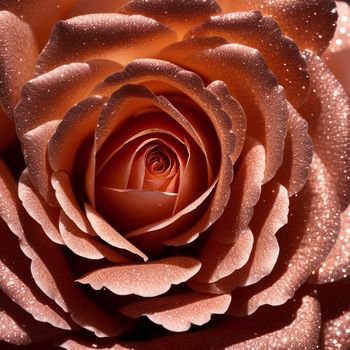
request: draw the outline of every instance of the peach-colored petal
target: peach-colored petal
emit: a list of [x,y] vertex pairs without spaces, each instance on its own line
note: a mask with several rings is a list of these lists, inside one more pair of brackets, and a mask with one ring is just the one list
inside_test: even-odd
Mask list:
[[335,76],[341,83],[348,96],[350,96],[350,76],[348,67],[348,63],[350,55],[350,8],[349,3],[342,1],[337,1],[337,6],[338,16],[337,26],[335,34],[329,46],[323,55],[326,61],[327,65]]
[[98,117],[102,109],[104,101],[104,98],[100,96],[92,96],[77,104],[69,110],[53,134],[48,144],[48,152],[50,165],[54,172],[60,170],[72,175],[72,172],[77,154],[81,146],[89,137],[93,138],[94,133]]
[[36,68],[36,72],[41,74],[61,65],[74,61],[86,61],[94,59],[105,59],[114,61],[124,65],[128,62],[138,57],[148,57],[158,51],[160,47],[176,40],[176,34],[168,27],[154,20],[139,15],[131,16],[113,13],[108,14],[92,14],[79,16],[63,21],[58,22],[52,31],[49,43],[46,46],[39,57]]
[[24,224],[26,228],[26,232],[21,236],[21,250],[28,256],[31,261],[31,274],[35,282],[44,293],[58,304],[61,308],[70,313],[72,318],[77,324],[101,337],[119,335],[123,328],[117,320],[110,317],[82,292],[75,282],[66,260],[60,247],[49,240],[38,224],[37,224],[29,218],[24,218]]
[[13,110],[19,99],[21,86],[31,77],[34,67],[36,59],[38,54],[36,44],[31,29],[27,24],[10,12],[4,11],[0,11],[0,96],[0,101],[8,117],[13,118]]
[[268,16],[262,16],[260,12],[254,11],[255,12],[233,13],[212,17],[206,22],[187,33],[186,37],[221,37],[225,39],[229,42],[245,45],[259,50],[264,57],[268,65],[276,76],[279,84],[284,86],[287,98],[296,106],[301,105],[306,99],[308,95],[309,87],[308,73],[306,64],[297,46],[290,38],[283,35],[279,27],[272,17]]
[[144,342],[136,344],[134,343],[127,343],[121,342],[116,343],[114,340],[106,345],[106,342],[102,342],[104,343],[98,346],[96,340],[92,342],[87,342],[89,341],[79,339],[75,339],[71,337],[67,338],[61,338],[55,342],[61,347],[67,350],[91,350],[96,349],[97,345],[99,350],[132,350],[130,349],[137,350],[153,350],[155,349],[152,345],[148,347]]
[[[0,331],[0,343],[1,349],[8,350],[6,343],[17,345],[17,348],[22,347],[22,349],[26,349],[25,345],[44,341],[62,335],[63,331],[57,328],[52,327],[46,323],[42,323],[35,320],[27,313],[18,306],[13,303],[10,298],[9,298],[0,291],[0,322],[1,326]],[[36,343],[36,349],[39,347]],[[13,349],[13,347],[9,347],[9,349]]]
[[74,3],[74,0],[32,0],[28,2],[24,0],[19,0],[15,1],[9,0],[3,0],[1,3],[1,7],[15,14],[29,23],[31,27],[32,27],[39,45],[41,47],[45,44],[48,39],[52,26],[58,20],[65,17],[68,11]]
[[275,179],[288,189],[289,197],[300,191],[307,181],[309,167],[312,160],[313,150],[312,141],[308,133],[308,124],[298,113],[293,107],[292,105],[288,104],[289,112],[288,128],[284,152],[283,163],[276,175]]
[[32,315],[35,320],[50,324],[58,328],[69,330],[75,327],[69,317],[56,304],[40,291],[31,277],[30,266],[30,262],[20,249],[18,239],[6,226],[6,225],[0,218],[0,233],[2,244],[0,250],[0,269],[1,273],[0,282],[0,290],[11,299],[11,302],[15,303],[25,311]]
[[141,257],[145,261],[147,261],[147,256],[126,239],[122,236],[111,226],[104,220],[96,210],[89,205],[85,203],[85,209],[88,220],[98,236],[102,238],[107,243],[117,248],[122,249],[137,255]]
[[233,164],[237,160],[241,153],[244,145],[246,133],[247,125],[246,117],[244,111],[238,101],[231,96],[229,91],[226,85],[223,81],[215,81],[207,86],[207,89],[216,95],[219,99],[222,105],[224,110],[229,116],[231,120],[232,124],[232,130],[236,137],[235,148],[231,156]]
[[295,196],[290,199],[290,206],[288,224],[281,229],[278,234],[278,240],[280,248],[279,260],[271,274],[258,283],[248,287],[236,289],[233,293],[233,301],[230,307],[230,312],[234,314],[251,314],[259,307],[266,304],[273,305],[281,305],[294,296],[295,292],[324,261],[333,246],[339,231],[339,221],[340,208],[333,182],[325,166],[316,154],[314,154],[308,181],[302,190]]
[[211,16],[216,15],[221,13],[221,10],[215,0],[195,0],[183,2],[175,0],[132,0],[122,7],[118,12],[130,15],[137,14],[150,18],[152,18],[175,29],[180,38],[184,33],[186,31],[196,25],[203,22]]
[[91,235],[96,235],[91,229],[90,225],[88,221],[85,216],[85,214],[78,204],[71,181],[67,173],[61,171],[57,171],[52,174],[52,185],[55,191],[56,198],[65,214],[72,220],[79,229]]
[[341,315],[333,319],[324,322],[323,327],[323,337],[324,341],[323,348],[326,350],[343,349],[347,349],[350,345],[350,333],[349,329],[350,319],[350,311],[344,311]]
[[312,88],[308,102],[299,111],[302,117],[306,119],[309,124],[309,133],[312,139],[315,151],[326,167],[332,177],[332,183],[336,188],[342,209],[344,211],[350,200],[350,100],[346,93],[339,82],[335,78],[322,59],[314,55],[310,52],[305,52],[306,58],[310,70],[311,88]]
[[175,332],[181,332],[186,331],[190,328],[192,324],[200,326],[210,321],[211,314],[224,314],[229,306],[231,299],[230,295],[227,294],[215,296],[192,292],[190,293],[184,293],[166,297],[151,298],[150,300],[144,300],[123,306],[119,311],[125,315],[134,318],[145,316],[155,323],[160,325],[169,330]]
[[350,272],[350,206],[348,206],[346,210],[341,214],[341,223],[339,235],[332,249],[320,268],[316,271],[315,276],[311,277],[312,282],[321,283],[328,283],[336,281],[349,276]]
[[264,183],[273,177],[280,166],[283,159],[283,149],[288,123],[288,110],[283,88],[278,86],[275,78],[269,70],[262,55],[257,50],[237,44],[230,44],[221,46],[189,56],[184,63],[184,65],[200,73],[202,77],[210,81],[217,80],[223,80],[227,85],[231,93],[242,105],[247,117],[248,124],[247,133],[266,144],[267,156],[266,160],[267,164],[265,174]]
[[59,221],[59,228],[61,236],[65,244],[70,250],[76,254],[85,258],[90,259],[96,260],[106,258],[111,261],[116,262],[128,262],[128,259],[119,254],[111,248],[95,239],[90,236],[84,232],[80,231],[75,225],[62,210]]
[[202,263],[202,269],[194,276],[193,280],[197,282],[208,283],[215,282],[231,274],[245,265],[250,257],[254,241],[254,237],[251,231],[247,228],[237,239],[233,244],[226,244],[218,243],[215,239],[215,235],[210,235],[202,248],[200,256],[200,260]]
[[210,233],[211,239],[223,244],[228,244],[236,241],[240,235],[249,230],[248,225],[253,214],[253,208],[258,201],[260,197],[265,168],[265,160],[266,154],[263,146],[255,140],[247,137],[244,152],[241,156],[241,162],[233,181],[231,184],[231,195],[223,214],[218,220],[210,229]]
[[337,17],[335,0],[316,0],[312,1],[296,0],[238,0],[232,1],[218,0],[218,2],[225,12],[259,10],[265,15],[271,15],[277,21],[283,32],[294,40],[301,49],[311,49],[317,53],[321,53],[325,50],[333,36]]
[[33,183],[43,197],[50,202],[53,203],[51,186],[49,178],[49,173],[47,155],[47,143],[56,128],[54,122],[58,123],[62,119],[69,108],[77,102],[87,96],[99,80],[119,66],[114,63],[106,61],[94,61],[86,63],[73,63],[69,65],[62,66],[46,74],[40,76],[26,83],[22,90],[22,99],[17,106],[15,113],[15,118],[18,135],[22,142],[25,150],[24,155],[27,164],[31,179]]
[[18,194],[23,206],[31,217],[42,226],[43,230],[52,241],[59,244],[63,244],[63,241],[58,230],[58,220],[60,212],[58,208],[49,206],[40,195],[35,188],[32,183],[29,177],[27,168],[22,174],[19,181]]
[[200,262],[193,258],[177,256],[156,261],[135,265],[131,265],[117,266],[100,269],[89,273],[79,279],[78,282],[91,285],[92,288],[97,289],[107,288],[116,294],[121,295],[135,294],[145,297],[150,297],[163,294],[170,289],[171,285],[176,285],[186,281],[198,272],[200,266]]

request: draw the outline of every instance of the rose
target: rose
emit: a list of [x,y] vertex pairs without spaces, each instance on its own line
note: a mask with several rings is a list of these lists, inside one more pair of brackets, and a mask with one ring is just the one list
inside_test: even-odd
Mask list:
[[[328,282],[328,269],[334,269],[330,278],[341,279],[333,258],[342,248],[340,240],[334,244],[339,228],[339,214],[346,207],[348,192],[346,176],[348,155],[344,140],[348,140],[348,100],[339,84],[316,55],[326,48],[335,19],[334,2],[326,1],[309,4],[305,2],[264,4],[264,15],[272,14],[286,34],[294,38],[301,49],[313,49],[302,56],[297,46],[281,32],[273,18],[250,12],[221,15],[219,6],[213,2],[164,2],[166,16],[157,12],[160,2],[143,3],[133,2],[120,9],[125,15],[88,15],[58,23],[38,60],[34,79],[25,84],[15,113],[17,132],[21,141],[28,169],[24,171],[19,182],[19,195],[27,212],[34,220],[28,218],[14,197],[15,185],[4,167],[3,193],[12,212],[3,216],[10,229],[20,237],[22,251],[30,258],[32,275],[39,288],[58,305],[48,300],[28,278],[28,271],[15,283],[31,287],[26,300],[18,298],[13,301],[32,314],[36,320],[49,322],[47,337],[57,337],[59,329],[85,328],[99,336],[111,336],[128,331],[133,337],[140,336],[140,327],[123,322],[145,315],[153,322],[173,331],[184,331],[192,324],[201,325],[209,321],[211,314],[227,314],[210,323],[207,330],[139,343],[132,343],[134,347],[157,346],[171,347],[173,337],[176,343],[189,342],[198,348],[237,345],[269,348],[278,338],[283,346],[313,348],[318,342],[319,307],[316,296],[301,288],[294,301],[286,303],[313,273],[317,282]],[[34,331],[38,324],[32,320],[22,320],[29,330],[22,336],[43,340]],[[223,2],[222,7],[226,12],[255,9],[257,5],[238,3],[232,8]],[[11,319],[14,315],[7,311],[6,315],[13,342],[20,343]],[[62,347],[70,348],[82,342],[82,337],[75,341],[65,332]],[[156,210],[148,189],[156,189],[157,203],[164,199],[162,210]],[[99,290],[104,286],[114,293],[93,291],[90,287],[78,288],[75,278]],[[305,28],[304,18],[316,29],[306,38],[298,28]],[[266,325],[256,325],[268,314],[275,319]],[[282,311],[289,315],[296,313],[294,321],[283,315],[279,321],[275,315]],[[138,209],[139,198],[147,194],[147,205]],[[245,315],[240,328],[232,315]],[[313,141],[314,157],[308,172],[312,151],[307,125]],[[250,315],[259,307],[266,304],[276,305]],[[113,205],[119,215],[114,217],[106,203]],[[128,17],[131,12],[154,18]],[[242,337],[232,336],[232,328],[239,329]],[[13,298],[15,292],[9,287],[4,292]],[[22,257],[13,243],[13,255]],[[108,344],[120,344],[121,340],[113,338]],[[9,245],[12,236],[4,229]],[[123,294],[136,294],[141,297],[129,298]],[[166,293],[171,284],[180,284],[179,289],[173,287]],[[154,332],[150,321],[145,329]],[[277,82],[285,87],[287,99]],[[177,248],[163,248],[162,242]],[[105,259],[92,265],[91,259]],[[43,309],[42,300],[50,306]],[[61,309],[71,314],[73,321]]]

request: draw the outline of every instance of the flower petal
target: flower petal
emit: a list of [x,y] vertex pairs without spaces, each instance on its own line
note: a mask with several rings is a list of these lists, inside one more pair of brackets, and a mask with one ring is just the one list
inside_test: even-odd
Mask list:
[[344,211],[350,201],[350,121],[350,100],[343,89],[341,85],[335,78],[322,59],[314,55],[310,52],[305,52],[306,58],[310,70],[311,86],[312,89],[309,100],[299,111],[309,124],[309,132],[312,139],[315,151],[326,167],[332,178],[332,183],[336,188],[342,209]]
[[41,74],[61,65],[74,61],[86,61],[94,59],[105,59],[114,61],[124,65],[128,62],[138,57],[147,57],[158,50],[162,46],[176,40],[176,34],[169,28],[154,20],[138,15],[130,16],[112,13],[107,14],[92,14],[79,16],[63,21],[58,22],[52,31],[49,43],[45,47],[38,59],[36,70],[37,74]]
[[251,47],[259,50],[264,57],[269,67],[275,74],[280,85],[284,86],[288,100],[292,102],[295,106],[299,106],[306,100],[309,90],[308,70],[305,62],[296,44],[288,37],[284,36],[277,24],[271,16],[262,16],[260,12],[254,11],[255,12],[234,13],[226,14],[219,16],[211,17],[208,21],[193,29],[185,37],[222,37],[230,43],[236,43]]
[[6,11],[0,11],[0,30],[1,34],[0,41],[0,101],[8,117],[13,118],[13,110],[19,99],[21,86],[31,77],[35,64],[38,53],[36,43],[29,25],[13,14]]
[[78,282],[85,284],[90,284],[93,289],[101,289],[105,287],[114,293],[120,295],[136,294],[145,297],[150,297],[163,294],[168,291],[173,284],[178,284],[186,281],[199,271],[200,266],[200,262],[193,258],[179,256],[137,265],[129,265],[109,267],[97,270],[89,273],[79,279]]
[[231,93],[241,104],[246,114],[248,123],[247,133],[264,143],[267,151],[265,176],[264,183],[273,177],[280,166],[283,159],[283,152],[284,142],[287,130],[288,116],[288,110],[283,88],[277,85],[275,78],[269,70],[262,55],[257,50],[244,46],[236,44],[228,44],[194,54],[187,57],[184,64],[197,72],[203,77],[210,81],[217,80],[225,81]]
[[242,11],[246,11],[259,9],[265,15],[271,15],[278,23],[284,33],[295,40],[298,46],[303,49],[310,49],[317,53],[321,53],[325,50],[333,36],[337,18],[336,6],[334,0],[315,0],[311,1],[297,0],[285,0],[281,1],[277,0],[239,0],[233,1],[217,0],[225,12]]
[[137,318],[145,316],[155,323],[160,325],[169,330],[175,332],[181,332],[186,331],[190,328],[192,324],[200,326],[206,323],[210,320],[212,314],[224,314],[229,306],[231,299],[229,294],[215,296],[192,292],[165,297],[153,298],[149,300],[144,300],[123,306],[119,311],[128,317]]
[[163,23],[176,30],[179,37],[183,35],[185,31],[200,23],[204,22],[208,17],[221,13],[221,10],[216,1],[212,0],[195,0],[183,2],[175,0],[132,0],[122,7],[118,12],[130,15],[136,14],[157,20],[158,22]]
[[340,280],[349,276],[350,272],[350,205],[341,215],[341,223],[339,235],[336,241],[329,254],[318,270],[316,271],[315,276],[312,276],[311,281],[315,283],[328,283]]

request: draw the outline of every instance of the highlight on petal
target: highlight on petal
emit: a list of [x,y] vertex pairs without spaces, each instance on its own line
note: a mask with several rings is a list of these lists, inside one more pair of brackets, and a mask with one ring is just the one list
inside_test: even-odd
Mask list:
[[186,37],[220,37],[225,39],[230,43],[234,43],[244,45],[257,49],[264,57],[269,67],[276,76],[278,83],[285,88],[287,99],[297,106],[301,105],[306,100],[309,90],[308,70],[304,59],[295,43],[288,37],[284,36],[277,24],[271,16],[262,16],[260,12],[254,11],[255,12],[231,13],[212,17],[206,22],[197,27],[193,28],[190,32],[186,34]]
[[38,58],[36,69],[36,74],[42,74],[57,67],[70,62],[83,61],[87,61],[95,59],[101,59],[114,61],[124,65],[134,59],[140,57],[148,57],[157,52],[159,48],[176,40],[176,33],[168,27],[152,19],[137,15],[131,16],[113,13],[108,14],[92,14],[79,16],[63,21],[58,22],[54,28],[51,34],[50,40]]
[[233,1],[217,0],[224,12],[259,10],[266,16],[271,15],[277,21],[283,32],[294,40],[301,49],[310,49],[319,54],[325,50],[333,36],[335,29],[337,17],[336,5],[334,0],[315,0],[311,1],[297,0],[280,1],[278,0],[237,0]]
[[0,11],[0,30],[1,34],[0,39],[0,101],[9,118],[13,119],[13,110],[19,99],[21,86],[31,77],[35,64],[38,53],[36,43],[29,25],[13,14],[6,11]]
[[170,296],[154,298],[133,303],[122,307],[119,311],[126,316],[134,318],[145,316],[155,323],[160,325],[169,330],[175,332],[183,332],[188,330],[192,324],[200,326],[208,322],[212,314],[224,314],[228,308],[231,298],[228,294],[215,296],[192,292]]
[[150,297],[163,294],[168,291],[173,284],[179,284],[186,281],[198,272],[200,266],[200,262],[193,258],[178,256],[136,265],[123,265],[104,268],[88,273],[76,281],[84,284],[88,284],[95,289],[101,289],[104,287],[119,295],[125,295],[134,294],[146,297]]
[[136,14],[157,20],[158,22],[163,23],[176,30],[179,37],[183,35],[185,31],[198,24],[203,22],[211,16],[221,13],[221,10],[216,1],[212,0],[195,0],[183,2],[175,0],[132,0],[118,10],[118,12],[130,15]]
[[340,280],[349,276],[350,272],[350,206],[348,206],[346,210],[341,214],[340,221],[340,231],[336,241],[329,254],[321,266],[310,279],[314,283],[328,283]]
[[309,52],[305,52],[306,59],[310,69],[311,89],[310,96],[306,104],[300,108],[299,112],[303,118],[305,118],[309,124],[309,133],[312,139],[315,151],[324,164],[331,176],[333,185],[335,186],[342,210],[344,211],[350,201],[350,122],[350,100],[343,88],[326,65],[323,59]]

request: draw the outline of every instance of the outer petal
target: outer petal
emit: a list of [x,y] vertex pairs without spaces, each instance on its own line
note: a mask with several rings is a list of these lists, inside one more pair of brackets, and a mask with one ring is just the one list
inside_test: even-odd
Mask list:
[[176,332],[188,331],[192,324],[200,326],[208,322],[212,314],[224,314],[228,308],[231,298],[228,294],[216,296],[193,292],[191,293],[186,293],[165,297],[153,298],[149,300],[145,300],[124,306],[119,311],[125,315],[134,318],[138,318],[144,315],[148,317],[153,322],[161,325],[165,328],[171,331]]
[[284,86],[288,100],[297,106],[305,102],[309,91],[309,84],[307,66],[297,46],[290,38],[283,35],[279,27],[272,17],[266,16],[263,17],[260,12],[233,13],[212,17],[206,22],[187,33],[186,37],[221,37],[232,43],[242,44],[256,49],[260,51],[264,57],[269,67],[275,74],[280,85]]
[[5,110],[8,117],[13,118],[13,110],[19,99],[20,91],[21,86],[31,77],[34,68],[38,53],[34,37],[29,26],[13,14],[6,11],[0,11],[0,30],[1,34],[0,39],[0,101]]
[[301,0],[237,0],[233,1],[217,0],[225,12],[254,10],[259,9],[265,15],[272,15],[276,20],[284,33],[294,39],[299,47],[303,49],[311,49],[317,53],[321,53],[325,50],[333,36],[337,18],[336,6],[334,0],[311,0],[307,1]]
[[325,165],[331,176],[331,180],[337,191],[342,210],[346,208],[350,200],[350,101],[341,85],[335,78],[322,59],[307,51],[306,58],[310,68],[311,86],[311,95],[307,102],[299,111],[309,124],[309,132],[312,139],[315,151]]
[[185,31],[200,23],[201,23],[211,16],[221,13],[221,9],[220,8],[215,0],[195,0],[189,1],[167,0],[131,0],[117,12],[128,14],[130,15],[135,14],[143,15],[143,16],[157,20],[158,22],[166,24],[177,31],[179,37],[181,37]]
[[172,30],[156,21],[142,16],[130,16],[119,14],[91,14],[80,16],[63,21],[57,23],[53,31],[49,42],[42,52],[38,60],[36,70],[37,74],[41,74],[61,65],[71,62],[78,61],[85,61],[93,59],[107,59],[124,64],[138,57],[147,57],[166,44],[176,40],[176,35]]
[[139,265],[131,265],[117,266],[105,268],[91,272],[80,278],[78,282],[85,284],[90,284],[95,289],[102,289],[104,286],[114,293],[120,295],[136,294],[145,297],[150,297],[163,294],[170,289],[172,284],[178,284],[186,281],[198,272],[200,266],[200,262],[193,258],[179,256],[168,258]]
[[337,1],[338,18],[336,30],[335,34],[329,46],[322,56],[326,59],[327,64],[335,76],[342,84],[349,97],[350,95],[350,76],[348,67],[348,63],[350,55],[350,4],[343,1]]

